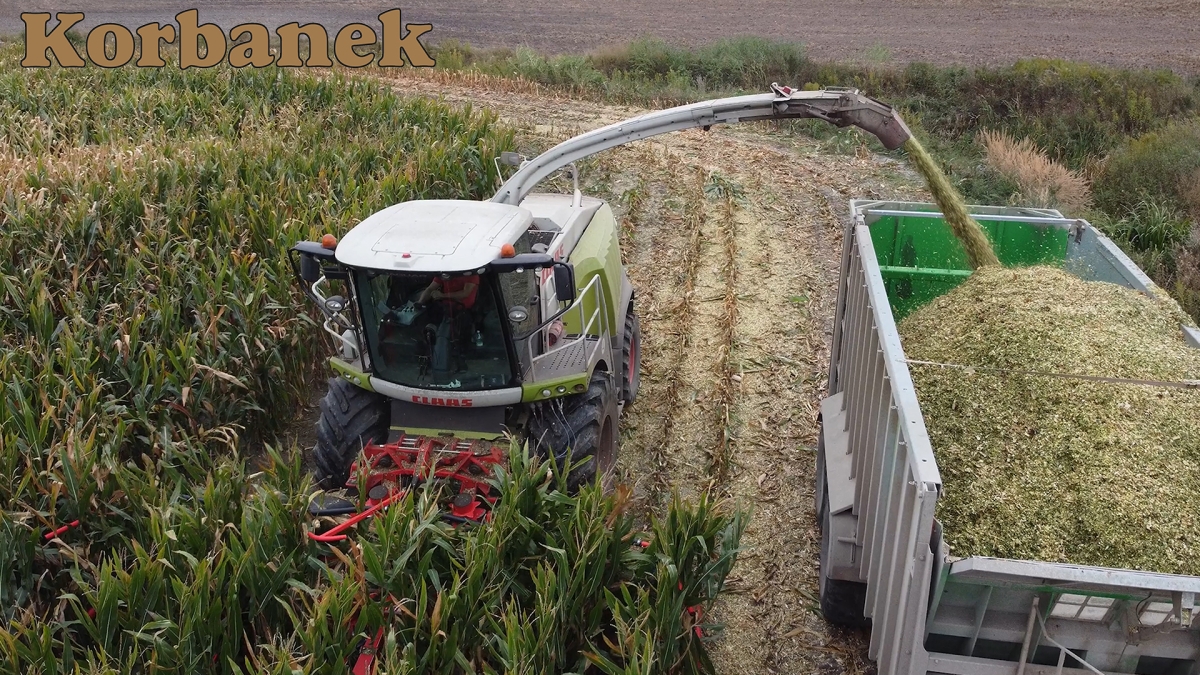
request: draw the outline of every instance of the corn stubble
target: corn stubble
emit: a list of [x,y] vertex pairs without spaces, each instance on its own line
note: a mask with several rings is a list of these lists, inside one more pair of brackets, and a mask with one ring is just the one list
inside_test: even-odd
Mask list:
[[[912,374],[945,487],[938,513],[954,556],[979,555],[1200,575],[1200,516],[1195,503],[1200,490],[1200,390],[1129,385],[912,365]],[[1018,269],[986,268],[903,320],[898,326],[908,358],[989,368],[1165,381],[1200,380],[1200,350],[1185,345],[1178,324],[1186,318],[1176,305],[1113,284],[1083,281],[1057,268],[1038,267]]]
[[[338,673],[360,637],[386,629],[380,658],[389,672],[555,672],[592,666],[607,673],[705,672],[708,662],[685,607],[712,602],[734,558],[744,518],[719,503],[674,504],[652,525],[654,544],[642,552],[631,545],[632,522],[621,496],[563,495],[556,478],[515,449],[511,470],[497,479],[505,492],[492,527],[452,529],[438,519],[432,494],[420,493],[361,529],[358,542],[337,550],[308,541],[303,530],[309,480],[297,450],[267,446],[265,468],[253,474],[240,454],[269,440],[292,415],[328,345],[297,290],[284,252],[294,241],[345,232],[355,221],[389,204],[413,198],[483,198],[495,185],[494,159],[513,139],[489,117],[423,101],[402,102],[379,86],[332,76],[322,81],[277,70],[77,69],[22,70],[14,44],[0,55],[0,372],[0,673],[152,673]],[[81,525],[47,541],[46,531],[77,519]]]

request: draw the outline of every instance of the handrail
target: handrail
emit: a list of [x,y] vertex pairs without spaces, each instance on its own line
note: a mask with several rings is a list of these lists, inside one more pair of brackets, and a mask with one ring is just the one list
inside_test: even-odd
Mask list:
[[[594,331],[596,336],[602,337],[607,331],[607,302],[602,290],[601,275],[597,274],[579,292],[574,302],[519,340],[524,340],[528,366],[527,374],[532,376],[537,363],[566,349],[577,343],[581,339],[586,340]],[[580,331],[577,338],[571,339],[562,338],[559,343],[553,347],[545,345],[546,332],[555,319],[560,319],[573,311],[577,312]],[[584,299],[593,294],[595,305],[593,311],[585,317],[584,313]],[[544,352],[539,355],[534,353],[534,338],[540,334]],[[598,340],[588,354],[588,363],[592,362],[601,345],[602,340]]]
[[[358,353],[359,349],[358,343],[345,337],[344,332],[348,330],[356,333],[355,326],[350,322],[339,312],[330,312],[325,305],[326,298],[319,288],[328,280],[322,274],[318,280],[312,283],[309,289],[310,297],[314,300],[325,319],[322,325],[323,330],[330,334],[335,340],[343,346],[343,353]],[[337,332],[336,327],[339,322],[344,329],[342,333]]]

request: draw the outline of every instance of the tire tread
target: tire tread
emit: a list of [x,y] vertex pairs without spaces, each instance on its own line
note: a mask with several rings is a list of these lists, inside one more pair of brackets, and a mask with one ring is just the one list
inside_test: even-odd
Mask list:
[[320,405],[321,414],[317,426],[317,441],[312,452],[315,481],[326,489],[341,487],[348,478],[350,467],[367,441],[383,441],[388,433],[389,409],[386,397],[358,387],[341,378],[330,378],[328,390]]

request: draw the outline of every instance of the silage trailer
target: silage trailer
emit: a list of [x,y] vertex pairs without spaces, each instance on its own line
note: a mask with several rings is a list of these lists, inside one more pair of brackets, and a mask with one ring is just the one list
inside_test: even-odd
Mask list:
[[[955,556],[946,548],[936,509],[943,485],[896,325],[897,319],[956,286],[971,274],[964,252],[935,205],[930,204],[853,200],[845,226],[827,397],[821,404],[815,501],[821,532],[820,605],[828,621],[871,627],[869,653],[881,674],[1046,675],[1057,673],[1114,673],[1148,675],[1198,675],[1200,668],[1200,577],[1037,561]],[[988,234],[1003,265],[1058,265],[1080,278],[1115,283],[1147,293],[1162,293],[1117,246],[1088,223],[1048,209],[978,206],[969,209]],[[1182,325],[1183,339],[1200,349],[1200,332]]]

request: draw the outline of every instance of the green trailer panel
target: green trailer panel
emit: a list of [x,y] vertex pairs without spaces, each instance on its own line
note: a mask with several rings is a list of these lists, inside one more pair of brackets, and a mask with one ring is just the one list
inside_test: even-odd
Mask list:
[[[868,224],[893,313],[897,321],[932,299],[952,289],[969,276],[971,270],[962,246],[939,213],[917,213],[894,215],[887,211]],[[1068,228],[1055,223],[978,219],[1002,264],[1010,266],[1025,266],[1041,264],[1062,265],[1066,260],[1068,245]]]

